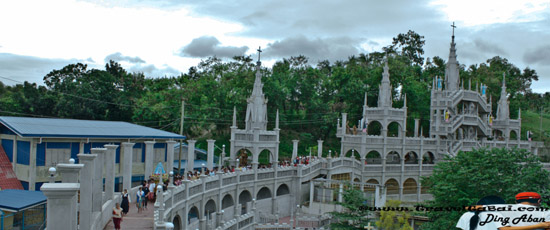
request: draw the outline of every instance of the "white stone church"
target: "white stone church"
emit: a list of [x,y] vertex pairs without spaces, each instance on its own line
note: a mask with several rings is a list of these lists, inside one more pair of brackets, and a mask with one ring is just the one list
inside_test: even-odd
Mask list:
[[[267,130],[267,101],[263,92],[260,69],[261,63],[258,59],[253,91],[248,101],[245,120],[246,124],[242,129],[237,126],[237,117],[234,111],[229,159],[230,165],[239,165],[239,154],[243,149],[251,153],[251,169],[200,177],[196,180],[185,180],[181,186],[169,185],[167,191],[158,191],[154,220],[155,229],[273,229],[329,229],[330,219],[326,212],[342,210],[332,202],[342,200],[341,192],[345,186],[353,186],[364,191],[371,205],[383,206],[386,199],[398,199],[408,204],[432,198],[420,183],[420,177],[430,175],[434,165],[445,155],[455,156],[458,152],[484,147],[510,148],[515,147],[527,149],[536,154],[541,144],[520,140],[521,119],[510,119],[505,83],[503,85],[495,119],[491,114],[491,98],[487,98],[484,86],[473,86],[460,81],[455,44],[453,33],[444,81],[436,76],[431,93],[430,125],[429,136],[424,136],[416,120],[414,136],[406,137],[407,107],[406,98],[403,108],[392,108],[392,100],[389,69],[386,61],[380,89],[377,107],[368,107],[365,99],[362,118],[359,122],[359,129],[349,129],[347,114],[343,113],[336,127],[342,145],[339,153],[328,152],[328,157],[323,157],[323,140],[318,140],[318,152],[309,157],[309,163],[295,166],[279,166],[279,138],[278,111],[274,130]],[[120,196],[103,189],[101,167],[92,167],[112,158],[118,146],[109,144],[103,148],[92,149],[92,154],[78,154],[83,165],[79,176],[62,175],[65,183],[46,183],[41,187],[48,199],[48,229],[56,229],[61,225],[65,229],[77,229],[77,211],[80,212],[80,229],[103,229],[111,217],[111,210],[115,202],[120,202]],[[261,151],[268,151],[272,168],[258,168]],[[187,163],[194,162],[194,141],[190,140]],[[209,140],[208,165],[212,168],[213,150]],[[109,183],[113,183],[111,169],[104,176]],[[294,143],[293,159],[297,157],[297,139]],[[78,211],[76,196],[79,190],[81,198]],[[70,214],[61,215],[57,210],[67,210]],[[398,127],[396,133],[390,134],[391,127]],[[173,151],[168,151],[168,159],[173,159]],[[89,199],[82,199],[84,193],[90,195]],[[378,131],[371,132],[374,126],[379,127]],[[130,189],[133,196],[136,191],[136,187]],[[94,223],[87,227],[81,223]],[[106,154],[107,158],[99,157]]]

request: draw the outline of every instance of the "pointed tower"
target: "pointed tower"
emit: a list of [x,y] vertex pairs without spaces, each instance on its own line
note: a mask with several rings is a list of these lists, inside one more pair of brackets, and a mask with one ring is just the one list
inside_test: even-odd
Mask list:
[[248,103],[247,108],[245,121],[246,123],[246,130],[249,130],[257,128],[262,130],[266,130],[267,126],[267,101],[264,94],[262,89],[263,85],[261,81],[261,73],[260,71],[261,67],[260,54],[262,49],[258,49],[258,59],[256,67],[256,71],[255,80],[253,88],[252,94],[247,100]]
[[507,98],[506,86],[505,79],[505,74],[503,74],[503,77],[502,86],[500,98],[498,103],[497,112],[497,119],[500,120],[507,120],[510,118],[509,111],[509,106]]
[[454,91],[458,89],[459,85],[459,72],[456,51],[456,45],[454,39],[455,38],[454,33],[454,28],[456,28],[453,21],[453,25],[451,25],[453,28],[452,36],[452,40],[450,49],[449,60],[448,60],[445,72],[445,89],[450,91]]
[[385,62],[383,76],[379,90],[378,107],[392,107],[391,87],[389,77],[389,70],[387,58],[385,58],[384,61]]

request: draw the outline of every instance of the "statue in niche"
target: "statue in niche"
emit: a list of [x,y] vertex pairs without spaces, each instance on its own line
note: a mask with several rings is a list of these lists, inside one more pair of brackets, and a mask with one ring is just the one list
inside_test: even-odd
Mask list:
[[475,132],[473,127],[470,127],[468,133],[468,138],[471,140],[475,139]]
[[357,127],[355,124],[353,127],[353,135],[357,135]]
[[458,138],[456,139],[462,140],[463,138],[463,130],[464,129],[460,128],[458,130]]
[[245,166],[249,165],[248,164],[247,160],[248,158],[248,154],[247,154],[245,149],[241,149],[240,152],[239,157],[238,155],[239,163],[238,167]]
[[471,114],[475,114],[476,112],[476,107],[474,103],[470,103],[469,109],[470,113]]

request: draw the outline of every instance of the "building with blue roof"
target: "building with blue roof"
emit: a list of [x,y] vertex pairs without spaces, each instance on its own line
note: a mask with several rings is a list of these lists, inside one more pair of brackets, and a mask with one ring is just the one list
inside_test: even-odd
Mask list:
[[[121,153],[122,142],[130,142],[135,143],[132,148],[132,181],[137,182],[143,180],[146,171],[145,160],[147,143],[153,146],[153,161],[163,163],[166,169],[167,153],[167,141],[184,140],[184,136],[165,131],[120,121],[102,121],[67,119],[46,118],[0,116],[0,143],[3,147],[13,167],[15,173],[25,189],[30,190],[38,190],[43,183],[49,180],[48,169],[60,163],[67,163],[71,157],[78,163],[77,153],[90,153],[91,148],[102,147],[106,144],[114,144],[119,146],[116,151],[116,176],[115,183],[121,183],[123,157]],[[55,180],[61,180],[58,175]]]
[[42,227],[46,217],[46,207],[47,197],[40,191],[14,190],[10,189],[0,191],[0,229],[38,229],[41,225]]

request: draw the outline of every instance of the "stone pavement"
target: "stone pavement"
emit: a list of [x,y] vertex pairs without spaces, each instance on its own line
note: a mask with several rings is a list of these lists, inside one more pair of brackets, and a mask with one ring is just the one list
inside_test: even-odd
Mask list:
[[[127,215],[123,217],[123,221],[121,223],[121,229],[136,229],[138,230],[153,229],[153,223],[154,203],[149,201],[148,205],[148,209],[144,210],[140,213],[137,213],[137,209],[135,204],[133,201],[130,205],[130,209]],[[112,219],[103,230],[114,230],[114,225]]]

